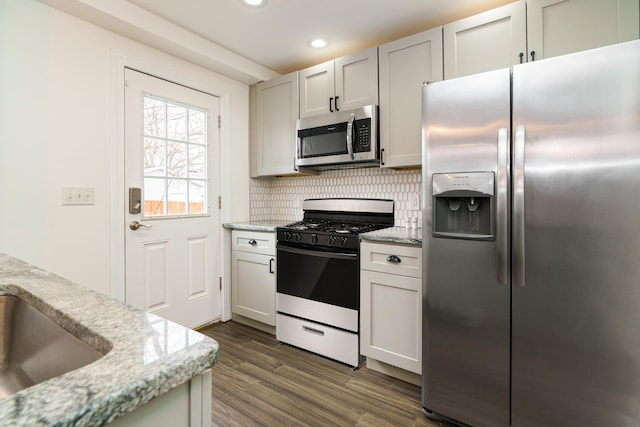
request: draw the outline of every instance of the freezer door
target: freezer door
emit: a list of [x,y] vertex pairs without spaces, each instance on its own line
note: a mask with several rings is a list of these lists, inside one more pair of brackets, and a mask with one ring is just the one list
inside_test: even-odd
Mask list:
[[474,426],[509,426],[509,312],[510,308],[508,219],[510,95],[510,75],[509,68],[426,85],[423,89],[423,194],[426,208],[423,214],[423,266],[423,406],[430,415],[443,416]]
[[640,197],[640,41],[626,43],[513,67],[514,181],[512,322],[512,424],[518,427],[549,425],[578,426],[636,426],[640,424],[640,224],[638,217]]

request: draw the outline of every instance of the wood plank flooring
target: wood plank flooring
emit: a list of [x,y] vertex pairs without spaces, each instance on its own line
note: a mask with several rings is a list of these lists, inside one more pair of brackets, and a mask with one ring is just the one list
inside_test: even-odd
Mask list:
[[213,380],[212,425],[221,427],[234,426],[417,426],[425,427],[450,426],[450,424],[431,421],[422,414],[421,406],[420,387],[395,379],[364,367],[354,371],[348,366],[297,348],[277,342],[274,336],[236,322],[231,321],[212,325],[200,331],[218,341],[220,345],[219,361],[212,370]]

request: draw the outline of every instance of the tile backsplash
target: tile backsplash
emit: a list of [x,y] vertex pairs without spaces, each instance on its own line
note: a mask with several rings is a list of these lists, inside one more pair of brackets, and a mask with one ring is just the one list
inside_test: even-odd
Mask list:
[[[421,170],[395,170],[380,168],[361,168],[321,171],[317,176],[302,176],[252,179],[250,185],[250,217],[251,221],[266,220],[298,220],[302,218],[302,200],[310,198],[370,198],[391,199],[395,201],[395,225],[404,227],[410,217],[418,217],[421,223],[420,211],[411,209],[411,198],[421,197]],[[419,204],[422,198],[418,198]]]

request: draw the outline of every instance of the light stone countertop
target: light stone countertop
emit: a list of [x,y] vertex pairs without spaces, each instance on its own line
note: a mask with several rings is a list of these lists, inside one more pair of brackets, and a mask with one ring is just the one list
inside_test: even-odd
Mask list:
[[285,221],[277,220],[263,220],[259,221],[235,222],[223,223],[224,228],[235,230],[258,231],[264,231],[271,232],[276,231],[276,228],[290,224],[296,222],[296,220]]
[[52,319],[58,324],[105,355],[98,360],[86,366],[27,388],[0,400],[0,426],[101,426],[141,406],[145,403],[211,368],[217,362],[219,347],[217,342],[199,333],[171,322],[153,314],[142,311],[117,301],[107,296],[76,284],[5,254],[0,254],[0,294],[16,295]]
[[390,227],[366,233],[363,233],[359,235],[361,241],[368,241],[385,243],[406,244],[417,246],[422,246],[422,228]]

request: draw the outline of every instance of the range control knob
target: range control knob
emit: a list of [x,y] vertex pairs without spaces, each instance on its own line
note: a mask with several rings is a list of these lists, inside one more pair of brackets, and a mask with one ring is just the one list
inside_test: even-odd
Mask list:
[[294,234],[295,242],[299,242],[300,241],[302,236],[301,235],[300,233],[296,233]]
[[292,233],[288,231],[286,231],[285,230],[284,235],[285,240],[291,240],[292,236]]
[[311,244],[314,244],[318,242],[318,236],[316,234],[312,234],[311,237]]
[[346,245],[348,241],[347,237],[342,237],[340,242],[340,246],[342,247],[346,246]]
[[328,245],[331,246],[333,246],[334,245],[336,241],[336,237],[334,236],[330,236],[328,241]]

